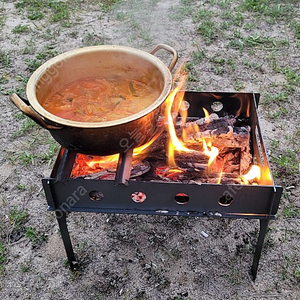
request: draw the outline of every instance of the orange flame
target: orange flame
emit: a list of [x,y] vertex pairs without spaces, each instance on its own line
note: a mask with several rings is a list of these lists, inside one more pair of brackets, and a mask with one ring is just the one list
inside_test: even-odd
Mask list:
[[221,182],[222,176],[223,175],[223,171],[221,171],[219,175],[219,177],[217,183],[218,184],[222,183]]
[[186,81],[187,75],[183,73],[179,78],[179,72],[182,72],[182,70],[178,70],[174,77],[176,79],[181,78],[177,86],[169,95],[166,101],[167,105],[166,111],[168,124],[169,137],[168,146],[168,165],[172,167],[176,167],[175,156],[174,152],[177,151],[194,152],[194,151],[184,146],[182,142],[177,137],[175,128],[173,120],[177,115],[183,100],[184,95],[184,91],[179,90],[184,87]]
[[184,129],[183,127],[182,135],[182,139],[185,143],[187,141],[189,136],[192,135],[192,136],[199,132],[200,131],[198,125],[194,122],[188,122],[190,123],[186,123]]
[[204,108],[202,108],[204,112],[205,116],[205,123],[208,124],[210,123],[210,117],[208,111]]
[[119,155],[120,154],[113,154],[115,155],[111,155],[94,159],[89,161],[86,161],[86,164],[92,169],[96,167],[96,165],[97,165],[102,168],[105,168],[114,163],[118,161]]
[[[82,154],[78,154],[77,158],[76,159],[77,163],[77,167],[73,168],[72,172],[71,177],[81,176],[81,175],[93,173],[105,169],[115,168],[119,158],[119,154],[115,154],[106,156],[94,156],[90,157],[86,155]],[[138,156],[156,140],[160,133],[156,135],[149,142],[139,147],[135,148],[133,152],[133,156]]]
[[[173,118],[175,118],[179,112],[182,118],[181,123],[181,127],[185,126],[182,131],[182,140],[185,141],[188,139],[188,135],[192,133],[197,133],[199,129],[198,125],[194,123],[190,123],[186,124],[187,114],[187,108],[184,102],[183,103],[184,93],[180,89],[185,86],[187,75],[183,73],[182,68],[179,68],[174,77],[174,80],[179,80],[177,87],[170,93],[166,101],[167,103],[167,107],[166,111],[169,136],[168,147],[167,152],[168,150],[168,165],[172,167],[176,167],[175,156],[175,151],[192,152],[196,151],[185,147],[183,142],[178,139],[173,121]],[[215,159],[219,155],[219,150],[211,145],[211,141],[207,144],[203,138],[203,150],[205,155],[209,156],[208,166],[210,166]],[[207,110],[204,107],[203,109],[205,116],[205,122],[207,125],[210,121],[210,116]]]
[[244,184],[248,184],[250,180],[252,180],[257,179],[255,180],[259,181],[261,177],[261,168],[257,165],[252,165],[252,166],[247,174],[241,176],[242,180],[243,180]]
[[[212,146],[212,144],[210,140],[207,144],[204,138],[203,142],[204,154],[207,154],[205,155],[209,156],[208,166],[210,166],[217,156],[218,156],[219,152],[218,148]],[[208,149],[209,148],[211,149]]]

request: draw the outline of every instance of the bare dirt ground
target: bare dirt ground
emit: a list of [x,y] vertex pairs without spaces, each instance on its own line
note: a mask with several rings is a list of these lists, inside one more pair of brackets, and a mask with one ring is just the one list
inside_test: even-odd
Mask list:
[[[0,172],[0,299],[214,299],[299,299],[300,267],[299,202],[299,147],[300,129],[299,125],[300,83],[300,1],[237,1],[215,0],[207,1],[151,0],[143,1],[129,0],[110,5],[113,1],[84,1],[47,2],[29,1],[3,1],[0,5],[0,135],[1,139]],[[115,44],[135,47],[149,52],[159,43],[169,44],[180,53],[180,62],[186,61],[189,74],[189,89],[205,91],[252,91],[262,93],[259,109],[262,128],[276,183],[285,187],[276,221],[271,221],[259,267],[257,280],[253,282],[249,275],[259,224],[257,220],[195,218],[76,213],[69,214],[68,222],[75,251],[80,261],[81,269],[73,274],[66,265],[66,257],[54,214],[48,210],[40,179],[49,176],[55,157],[59,148],[47,131],[23,117],[9,101],[8,96],[14,90],[24,96],[24,87],[33,70],[48,59],[60,53],[83,46],[102,44]],[[207,232],[208,237],[201,236],[201,231]]]

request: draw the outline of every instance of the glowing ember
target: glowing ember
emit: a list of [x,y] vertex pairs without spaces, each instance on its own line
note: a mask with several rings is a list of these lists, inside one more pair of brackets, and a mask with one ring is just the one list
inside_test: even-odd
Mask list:
[[166,175],[166,177],[171,177],[175,175],[176,174],[183,173],[183,170],[177,169],[178,168],[174,169],[169,169]]
[[261,177],[261,168],[257,165],[252,165],[252,166],[248,173],[242,176],[241,177],[244,183],[245,184],[249,184],[249,181],[257,179],[258,183]]
[[161,167],[157,167],[156,170],[156,174],[160,177],[164,179],[168,178],[171,179],[175,180],[178,176],[179,175],[184,173],[184,170],[179,169],[179,168]]

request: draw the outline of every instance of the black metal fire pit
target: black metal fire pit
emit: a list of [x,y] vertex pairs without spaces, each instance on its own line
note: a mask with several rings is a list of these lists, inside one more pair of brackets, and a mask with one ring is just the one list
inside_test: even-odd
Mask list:
[[179,182],[161,182],[137,180],[130,180],[130,174],[132,155],[132,151],[130,150],[120,155],[115,180],[98,180],[70,177],[77,153],[61,148],[50,178],[42,179],[49,210],[55,212],[70,265],[73,270],[77,265],[66,222],[68,212],[86,212],[132,214],[159,215],[190,216],[222,218],[237,218],[258,219],[260,223],[260,229],[251,271],[254,279],[256,278],[259,261],[269,221],[275,219],[283,187],[275,186],[272,176],[260,128],[256,109],[259,101],[259,94],[249,93],[212,93],[186,92],[184,98],[189,104],[189,116],[196,117],[203,113],[200,107],[206,107],[211,110],[215,110],[219,116],[231,114],[248,117],[250,121],[251,133],[251,149],[254,161],[262,169],[262,176],[259,185],[231,184],[218,184],[204,183],[198,184]]

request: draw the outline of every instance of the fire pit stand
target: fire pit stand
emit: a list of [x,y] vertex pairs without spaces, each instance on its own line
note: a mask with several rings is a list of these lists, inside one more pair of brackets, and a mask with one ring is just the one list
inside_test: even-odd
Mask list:
[[70,178],[71,173],[77,153],[61,148],[50,177],[42,180],[49,211],[55,211],[69,263],[72,269],[76,269],[78,265],[73,249],[66,221],[69,212],[85,212],[131,214],[157,215],[190,216],[218,218],[235,218],[258,219],[260,223],[258,238],[251,271],[254,280],[257,275],[258,266],[269,221],[275,219],[282,191],[282,187],[274,185],[262,137],[257,115],[257,109],[259,94],[247,93],[213,93],[185,92],[185,99],[190,105],[189,116],[196,116],[202,106],[209,108],[219,105],[218,114],[229,114],[249,116],[251,128],[251,146],[255,163],[261,167],[262,177],[258,185],[231,184],[213,184],[209,183],[197,184],[191,184],[171,182],[135,181],[129,178],[130,174],[132,155],[132,150],[120,155],[115,180],[99,180],[79,178]]

